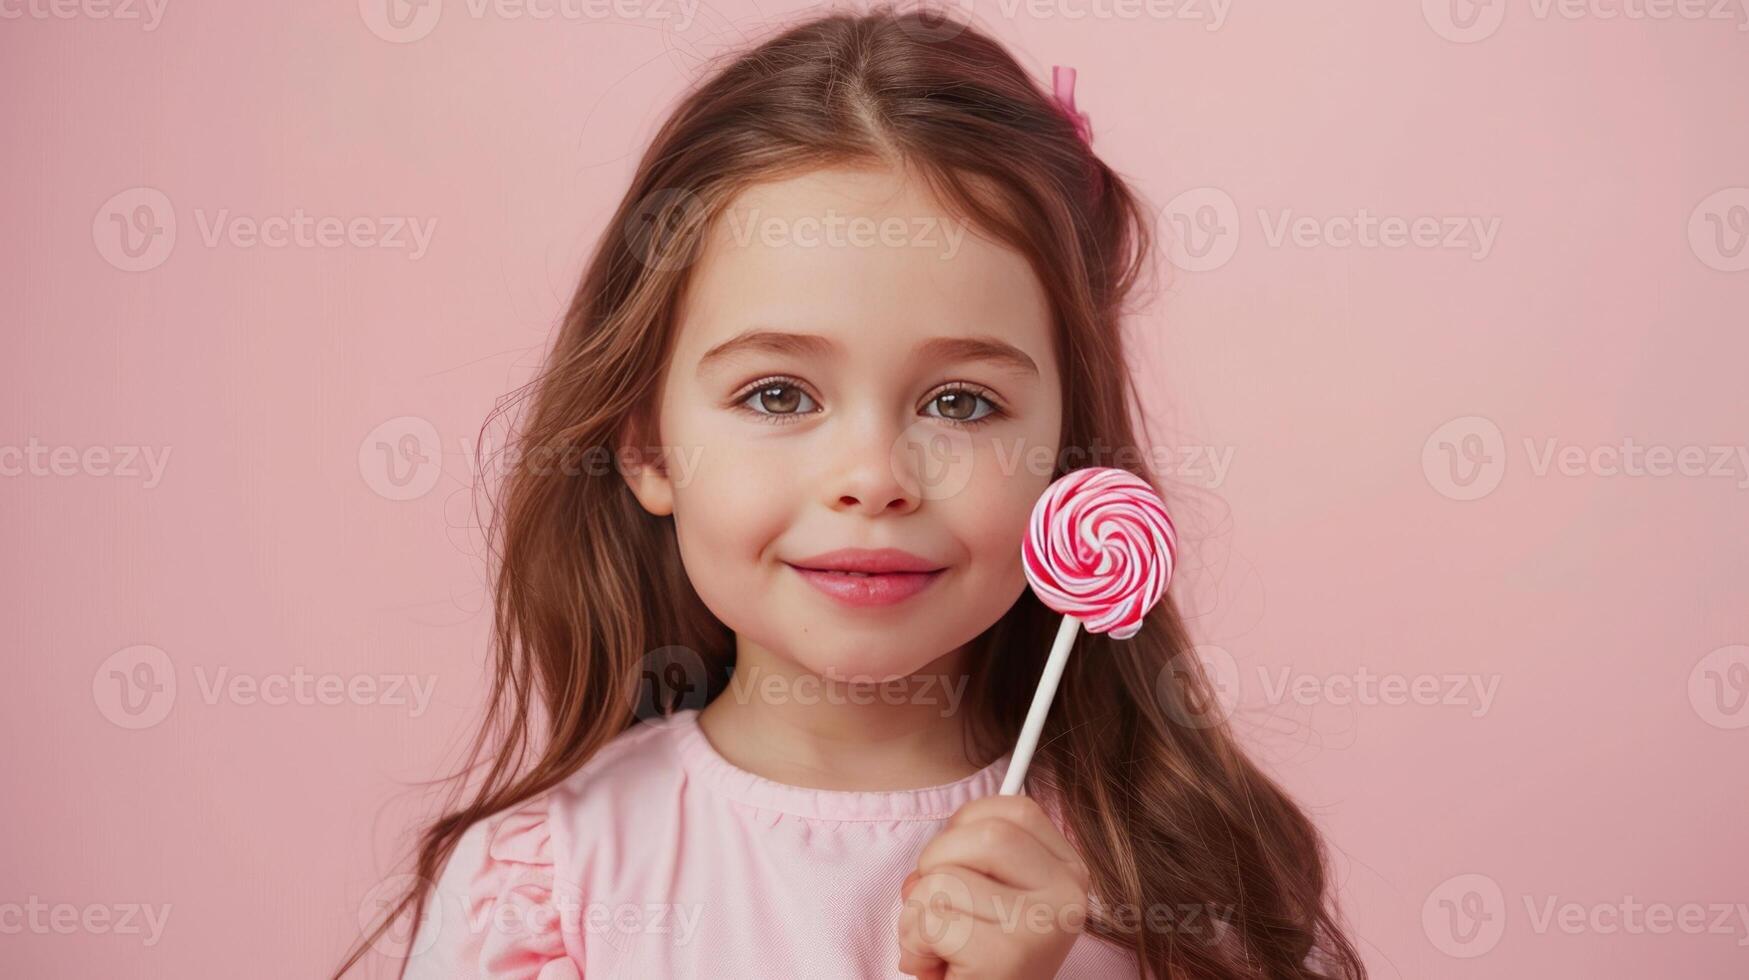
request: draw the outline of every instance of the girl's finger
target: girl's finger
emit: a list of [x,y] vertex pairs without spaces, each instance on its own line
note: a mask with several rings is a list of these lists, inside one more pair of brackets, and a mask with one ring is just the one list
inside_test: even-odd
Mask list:
[[918,855],[918,871],[926,873],[944,866],[962,866],[1023,891],[1038,891],[1060,883],[1065,879],[1064,863],[1031,833],[1014,822],[1000,817],[990,816],[950,826],[931,840]]
[[897,968],[900,973],[916,977],[920,980],[930,980],[944,976],[946,968],[945,962],[933,956],[913,953],[901,945],[900,956]]
[[950,865],[921,876],[904,897],[904,910],[901,915],[901,933],[909,929],[917,951],[929,953],[951,961],[974,935],[1018,935],[1024,933],[1082,932],[1087,911],[1079,899],[1069,899],[1060,903],[1019,891],[967,867]]
[[942,935],[942,927],[934,922],[927,928],[920,924],[924,909],[924,901],[919,899],[914,901],[905,901],[902,906],[897,933],[900,949],[899,972],[923,979],[945,975],[946,962],[932,951],[932,938]]
[[[1033,901],[967,868],[950,867],[920,877],[909,891],[900,920],[901,971],[920,977],[943,975],[950,964],[977,964],[980,975],[1011,976],[1023,965],[1015,960],[1034,944],[1015,941],[1024,933],[1042,933],[1080,930],[1064,926],[1060,912]],[[985,918],[977,910],[998,910],[993,920]],[[938,963],[943,974],[927,972]]]
[[998,817],[1009,820],[1031,833],[1045,847],[1061,861],[1071,864],[1081,864],[1081,857],[1037,801],[1026,795],[1010,794],[983,797],[970,801],[953,814],[944,830],[959,824],[990,817]]

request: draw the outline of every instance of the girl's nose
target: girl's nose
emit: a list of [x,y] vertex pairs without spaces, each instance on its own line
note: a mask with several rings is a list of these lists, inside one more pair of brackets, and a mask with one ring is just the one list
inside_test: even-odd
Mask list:
[[908,513],[916,509],[918,497],[904,488],[890,473],[884,479],[878,474],[857,474],[840,481],[835,504],[838,509],[875,516],[886,513]]
[[857,495],[845,494],[840,497],[839,506],[844,510],[861,511],[873,515],[888,511],[896,513],[907,513],[916,508],[910,496],[894,496],[882,503],[882,495]]
[[904,450],[902,432],[894,427],[870,423],[858,427],[858,431],[844,433],[838,442],[839,462],[827,490],[832,506],[840,510],[874,516],[892,513],[909,513],[917,508],[921,497],[914,483],[903,478],[903,460],[894,456]]

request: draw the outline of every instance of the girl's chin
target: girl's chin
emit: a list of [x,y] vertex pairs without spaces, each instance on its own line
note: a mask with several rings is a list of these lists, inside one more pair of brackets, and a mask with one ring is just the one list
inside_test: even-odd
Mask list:
[[925,668],[935,658],[910,655],[899,656],[889,653],[864,655],[846,650],[828,658],[802,660],[799,665],[825,682],[870,685],[899,682]]

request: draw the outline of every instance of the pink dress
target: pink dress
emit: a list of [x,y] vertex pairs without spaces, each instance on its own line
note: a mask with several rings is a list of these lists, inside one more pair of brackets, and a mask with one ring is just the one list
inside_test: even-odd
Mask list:
[[[964,802],[998,792],[1009,755],[960,780],[932,787],[892,791],[834,791],[781,784],[738,768],[716,752],[691,709],[626,730],[561,785],[519,807],[478,823],[466,832],[442,874],[411,947],[406,980],[688,978],[906,978],[897,971],[900,888],[924,846]],[[1083,932],[1058,974],[1059,979],[1137,977],[1131,952]]]

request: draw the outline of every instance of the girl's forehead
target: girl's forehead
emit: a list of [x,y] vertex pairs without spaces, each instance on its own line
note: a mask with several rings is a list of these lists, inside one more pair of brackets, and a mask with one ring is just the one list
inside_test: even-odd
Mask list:
[[688,286],[677,353],[696,362],[710,348],[748,329],[765,329],[836,336],[845,348],[948,336],[997,335],[1045,366],[1051,319],[1048,296],[1024,256],[981,232],[935,199],[921,182],[889,171],[828,169],[748,187],[731,201],[713,224]]

